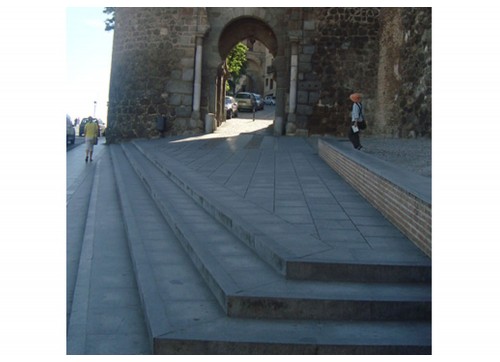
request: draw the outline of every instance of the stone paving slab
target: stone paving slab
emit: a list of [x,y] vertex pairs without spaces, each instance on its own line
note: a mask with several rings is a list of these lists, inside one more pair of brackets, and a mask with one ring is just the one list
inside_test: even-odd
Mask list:
[[[134,221],[128,223],[129,243],[142,245],[137,249],[131,245],[133,258],[138,256],[140,260],[134,261],[147,321],[150,323],[155,353],[170,354],[196,354],[297,353],[301,354],[314,353],[423,353],[430,354],[430,322],[342,322],[327,321],[232,318],[226,316],[200,274],[196,270],[170,228],[163,222],[163,217],[150,199],[150,193],[141,184],[140,178],[126,170],[124,156],[113,150],[115,170],[123,176],[117,177],[123,207]],[[235,271],[239,268],[249,276],[253,276],[238,259],[228,266]],[[236,243],[225,249],[231,259],[239,249]],[[293,288],[284,287],[281,292],[293,294]],[[186,203],[177,204],[180,208],[189,209]],[[146,267],[151,273],[141,272]],[[220,242],[216,235],[210,234]],[[215,241],[209,248],[215,247]],[[333,293],[326,289],[324,293]],[[295,282],[287,281],[291,285]]]
[[[224,353],[238,354],[259,353],[311,354],[316,353],[429,354],[431,350],[431,325],[429,321],[417,322],[368,322],[289,320],[268,320],[241,318],[229,318],[220,307],[214,296],[175,238],[175,234],[161,220],[162,216],[147,202],[148,193],[142,194],[134,192],[133,202],[120,200],[127,237],[120,236],[114,231],[101,229],[106,225],[100,216],[94,219],[100,234],[115,241],[128,239],[133,261],[133,272],[137,281],[142,308],[149,331],[141,331],[140,318],[135,318],[129,313],[136,313],[137,299],[123,281],[132,274],[124,270],[123,277],[111,275],[126,267],[126,262],[118,262],[111,271],[99,266],[114,253],[99,243],[99,253],[104,257],[93,260],[86,258],[87,267],[95,271],[89,274],[102,296],[89,297],[87,302],[96,306],[114,306],[103,313],[104,309],[94,308],[97,313],[86,320],[95,322],[80,331],[90,331],[85,342],[93,347],[85,353],[96,354],[131,354],[146,353],[151,343],[155,353],[217,354]],[[237,167],[244,173],[246,165],[253,164],[256,171],[245,175],[252,177],[261,174],[262,185],[254,179],[249,182],[246,190],[239,189],[259,207],[246,211],[257,218],[266,210],[276,211],[279,197],[271,200],[269,195],[279,195],[270,186],[272,175],[269,168],[275,161],[266,156],[258,156],[253,151],[276,150],[276,141],[268,137],[239,137],[229,141],[213,141],[204,148],[205,153],[213,153],[202,163],[195,164],[198,169],[203,168],[204,175],[213,181],[217,179],[224,184]],[[301,215],[305,207],[320,204],[323,199],[313,193],[309,198],[301,197],[296,210],[284,202],[279,208],[279,215],[289,215],[294,227],[309,235],[319,234],[314,223],[300,223],[300,218],[294,219],[294,215]],[[324,242],[338,250],[336,243],[358,240],[347,248],[349,256],[354,249],[366,248],[368,243],[380,243],[384,248],[387,242],[392,247],[403,242],[396,237],[366,237],[357,232],[358,238],[342,239],[343,231],[334,242],[325,238]],[[173,149],[192,163],[198,159],[188,152],[198,152],[199,144],[186,142],[180,141]],[[116,186],[107,181],[102,196],[116,192]],[[140,190],[133,185],[131,177],[119,182],[128,186],[124,190]],[[170,141],[154,151],[160,153],[172,151]],[[118,206],[118,202],[105,197],[98,203]],[[324,209],[318,208],[311,220],[317,222]],[[325,252],[314,255],[315,260],[330,259]],[[235,258],[230,268],[242,267],[241,259]],[[225,146],[224,160],[219,160],[217,150]],[[233,248],[226,246],[222,251],[231,256],[236,252]],[[122,168],[113,162],[114,174],[120,174]],[[350,214],[372,215],[355,208]],[[112,170],[107,160],[106,168],[99,167],[103,173]],[[208,187],[208,194],[216,193],[219,188]],[[106,290],[106,283],[115,284],[113,291]],[[258,200],[260,192],[267,192],[268,196]],[[122,318],[113,317],[123,312],[129,316]],[[240,149],[252,150],[253,154],[249,156]],[[221,198],[230,205],[232,198]],[[119,256],[126,249],[121,244]],[[129,328],[129,332],[121,333],[122,328]],[[255,183],[255,193],[250,191]],[[297,189],[289,189],[289,195]],[[220,163],[210,163],[216,159]],[[243,268],[242,273],[249,272]]]
[[[86,222],[74,291],[73,301],[68,321],[67,353],[72,355],[87,354],[151,354],[152,348],[148,338],[135,278],[127,245],[123,221],[119,207],[111,162],[107,150],[102,150],[100,157],[85,165],[88,170],[92,169],[93,180],[88,208],[80,210],[86,214]],[[67,207],[72,208],[74,203],[81,205],[80,192],[86,192],[86,188],[77,188]],[[78,235],[70,235],[71,239]]]
[[254,320],[220,318],[207,323],[176,331],[157,338],[155,345],[158,354],[223,354],[244,355],[255,354],[259,355],[268,354],[310,355],[319,354],[368,354],[372,355],[379,354],[419,355],[431,353],[429,324],[423,323],[412,323],[384,322],[375,324],[363,322],[306,322],[290,320],[270,323],[266,321]]
[[335,145],[336,149],[354,160],[361,165],[369,170],[373,170],[377,174],[382,175],[395,184],[417,196],[426,202],[431,204],[432,196],[432,179],[429,177],[423,176],[409,170],[402,166],[396,167],[388,161],[374,157],[364,152],[357,152],[353,153],[350,143],[340,141],[335,138],[327,137],[322,139],[328,143]]
[[[417,267],[409,271],[414,276],[420,266],[424,270],[430,267],[430,260],[392,225],[383,221],[380,214],[366,201],[357,194],[326,165],[314,159],[315,167],[320,169],[313,180],[327,186],[330,180],[335,185],[342,185],[340,200],[335,199],[335,190],[330,187],[323,187],[321,192],[307,190],[311,183],[310,179],[314,174],[309,174],[309,178],[289,176],[287,181],[293,186],[280,188],[277,182],[269,186],[273,194],[283,194],[283,202],[301,202],[301,198],[306,199],[303,210],[295,210],[297,219],[306,220],[305,224],[287,221],[275,212],[271,212],[228,188],[198,173],[196,169],[179,161],[168,156],[171,145],[165,140],[150,142],[135,141],[130,145],[135,145],[160,169],[196,200],[219,221],[228,223],[243,241],[261,251],[265,259],[281,272],[286,273],[288,262],[292,262],[295,267],[294,277],[300,278],[298,267],[301,261],[310,265],[318,261],[318,255],[323,262],[330,256],[332,263],[362,264],[364,254],[359,252],[360,247],[364,242],[369,250],[367,261],[371,264],[383,264],[406,267],[410,264]],[[277,143],[276,148],[294,148],[286,154],[295,153],[311,152],[311,147],[303,141],[288,137],[283,145]],[[388,249],[381,243],[371,245],[368,240],[374,237],[386,237],[399,242],[404,247],[397,253],[392,252],[390,257],[386,257]],[[317,211],[311,212],[323,193],[325,200],[331,200],[334,220],[324,218],[328,211],[324,206]],[[219,143],[224,155],[229,146],[235,155],[246,153],[245,149],[236,147],[236,140]],[[377,217],[381,225],[365,225],[368,219],[359,219],[355,223],[353,216],[373,215]],[[233,169],[233,175],[248,174],[247,169],[255,169],[255,161]],[[309,234],[310,228],[304,228],[309,219],[314,220],[314,226],[325,239]],[[328,275],[323,264],[320,272],[309,274],[319,277]],[[350,243],[352,239],[345,238],[346,231],[358,236],[353,239],[359,242]],[[199,154],[193,145],[197,140],[189,140],[191,153]],[[198,148],[204,148],[204,141],[200,141]],[[268,161],[265,162],[275,168],[277,164]],[[430,268],[426,273],[430,279]],[[296,170],[295,175],[304,173]],[[211,151],[217,153],[218,147]],[[288,175],[292,172],[282,171]],[[323,181],[327,175],[331,177]],[[344,220],[337,219],[344,216]]]
[[[398,285],[342,283],[310,283],[284,280],[257,257],[225,228],[216,222],[174,184],[165,179],[164,175],[145,159],[137,149],[123,146],[123,150],[170,225],[174,230],[202,274],[210,285],[214,286],[214,294],[218,296],[219,302],[229,315],[256,317],[283,317],[287,314],[296,318],[330,318],[347,317],[342,306],[346,300],[359,305],[360,310],[352,314],[349,318],[378,319],[376,312],[369,316],[362,311],[377,311],[376,303],[381,303],[394,312],[398,303],[404,304],[406,309],[411,306],[425,309],[430,307],[430,287],[426,285]],[[278,300],[283,311],[273,308],[270,315],[265,315],[269,311],[261,309]],[[410,314],[406,312],[396,318],[401,319],[409,318]],[[121,168],[125,167],[125,162],[122,157]],[[133,174],[126,178],[131,179]]]

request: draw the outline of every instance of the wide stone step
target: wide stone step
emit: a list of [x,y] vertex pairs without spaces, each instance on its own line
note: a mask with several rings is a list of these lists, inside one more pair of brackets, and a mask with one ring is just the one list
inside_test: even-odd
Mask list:
[[126,146],[130,149],[133,145],[162,172],[208,213],[222,224],[276,270],[289,279],[310,280],[332,280],[374,282],[431,282],[431,260],[415,247],[411,253],[395,251],[388,253],[387,251],[346,249],[336,248],[298,229],[286,221],[232,192],[163,153],[159,156],[149,148],[147,143],[134,141]]
[[122,146],[127,158],[165,218],[214,294],[227,315],[235,317],[353,320],[429,320],[431,313],[431,291],[429,285],[418,283],[369,283],[334,281],[305,281],[287,280],[277,273],[264,262],[251,250],[214,219],[170,181],[134,147]]
[[209,324],[202,324],[169,333],[155,339],[155,352],[159,354],[240,354],[244,355],[253,354],[282,354],[295,355],[300,354],[379,355],[426,355],[432,353],[431,342],[430,325],[425,323],[371,322],[339,322],[277,321],[270,323],[268,321],[226,318],[216,320]]
[[[138,176],[132,169],[119,146],[111,145],[113,164],[135,272],[154,353],[159,354],[388,354],[431,354],[431,325],[429,321],[348,321],[284,319],[266,319],[232,318],[227,316],[207,284],[179,242],[174,232],[164,221],[164,217],[157,208]],[[243,268],[241,272],[249,272]]]

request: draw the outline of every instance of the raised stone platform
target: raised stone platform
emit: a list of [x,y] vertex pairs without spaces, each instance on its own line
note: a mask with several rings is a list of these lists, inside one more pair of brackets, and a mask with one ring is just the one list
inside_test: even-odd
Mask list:
[[[221,178],[207,177],[200,169],[207,167],[195,155],[200,151],[212,160],[224,160],[217,169],[222,169],[236,159],[239,166],[229,173],[244,185],[247,156],[258,150],[262,169],[276,167],[274,153],[265,148],[274,143],[273,149],[289,147],[271,137],[248,136],[229,141],[195,140],[184,143],[173,140],[141,141],[110,147],[134,267],[154,353],[224,354],[249,353],[313,353],[428,354],[431,350],[431,275],[430,260],[402,236],[386,238],[396,247],[366,248],[355,242],[348,244],[315,237],[294,224],[228,188],[228,182],[215,182]],[[312,180],[302,179],[298,186],[304,189]],[[299,150],[303,141],[289,139],[283,142],[299,143],[295,149]],[[174,152],[181,152],[184,157],[169,157]],[[287,189],[291,200],[297,190]]]
[[319,156],[327,163],[358,191],[376,208],[423,251],[430,256],[432,251],[432,213],[431,190],[431,179],[409,172],[370,155],[352,149],[350,144],[330,138],[318,141]]

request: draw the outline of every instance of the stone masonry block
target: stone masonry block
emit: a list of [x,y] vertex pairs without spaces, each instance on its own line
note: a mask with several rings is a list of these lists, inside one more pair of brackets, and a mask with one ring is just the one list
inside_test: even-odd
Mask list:
[[304,115],[311,115],[313,112],[313,107],[306,105],[299,104],[298,106],[297,104],[297,114]]
[[308,92],[306,91],[298,91],[297,94],[297,102],[300,104],[307,104],[308,102]]
[[308,45],[303,47],[303,53],[306,54],[314,54],[316,49],[317,48],[313,45]]
[[193,81],[194,77],[194,71],[191,67],[190,69],[184,69],[182,73],[182,80],[185,81]]
[[341,175],[391,221],[411,240],[423,251],[430,256],[432,247],[431,234],[431,219],[427,217],[427,213],[420,210],[425,210],[431,213],[430,206],[412,194],[380,176],[375,174],[342,155],[324,142],[319,142],[319,154],[327,163]]
[[166,85],[165,90],[166,91],[170,93],[191,94],[192,92],[192,84],[193,83],[184,81],[178,80],[169,80]]
[[305,21],[304,22],[304,30],[315,30],[315,28],[316,22],[313,20],[307,20]]

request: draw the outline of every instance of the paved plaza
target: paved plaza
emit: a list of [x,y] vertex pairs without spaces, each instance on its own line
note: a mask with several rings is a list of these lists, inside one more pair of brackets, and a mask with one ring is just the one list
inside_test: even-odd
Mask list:
[[[413,282],[416,273],[430,279],[430,260],[318,157],[313,138],[272,136],[272,121],[252,120],[248,114],[224,123],[214,134],[191,137],[170,137],[153,140],[137,140],[119,145],[98,144],[93,163],[84,164],[82,150],[68,153],[67,226],[67,282],[68,354],[225,353],[381,353],[383,345],[391,340],[393,353],[428,353],[430,349],[430,283]],[[186,340],[219,340],[217,344],[195,343],[187,345]],[[385,280],[374,283],[373,270]],[[345,346],[350,344],[363,346],[358,350]],[[268,308],[279,301],[280,308]],[[389,265],[398,277],[386,270]],[[355,301],[354,306],[345,304],[347,300]]]

